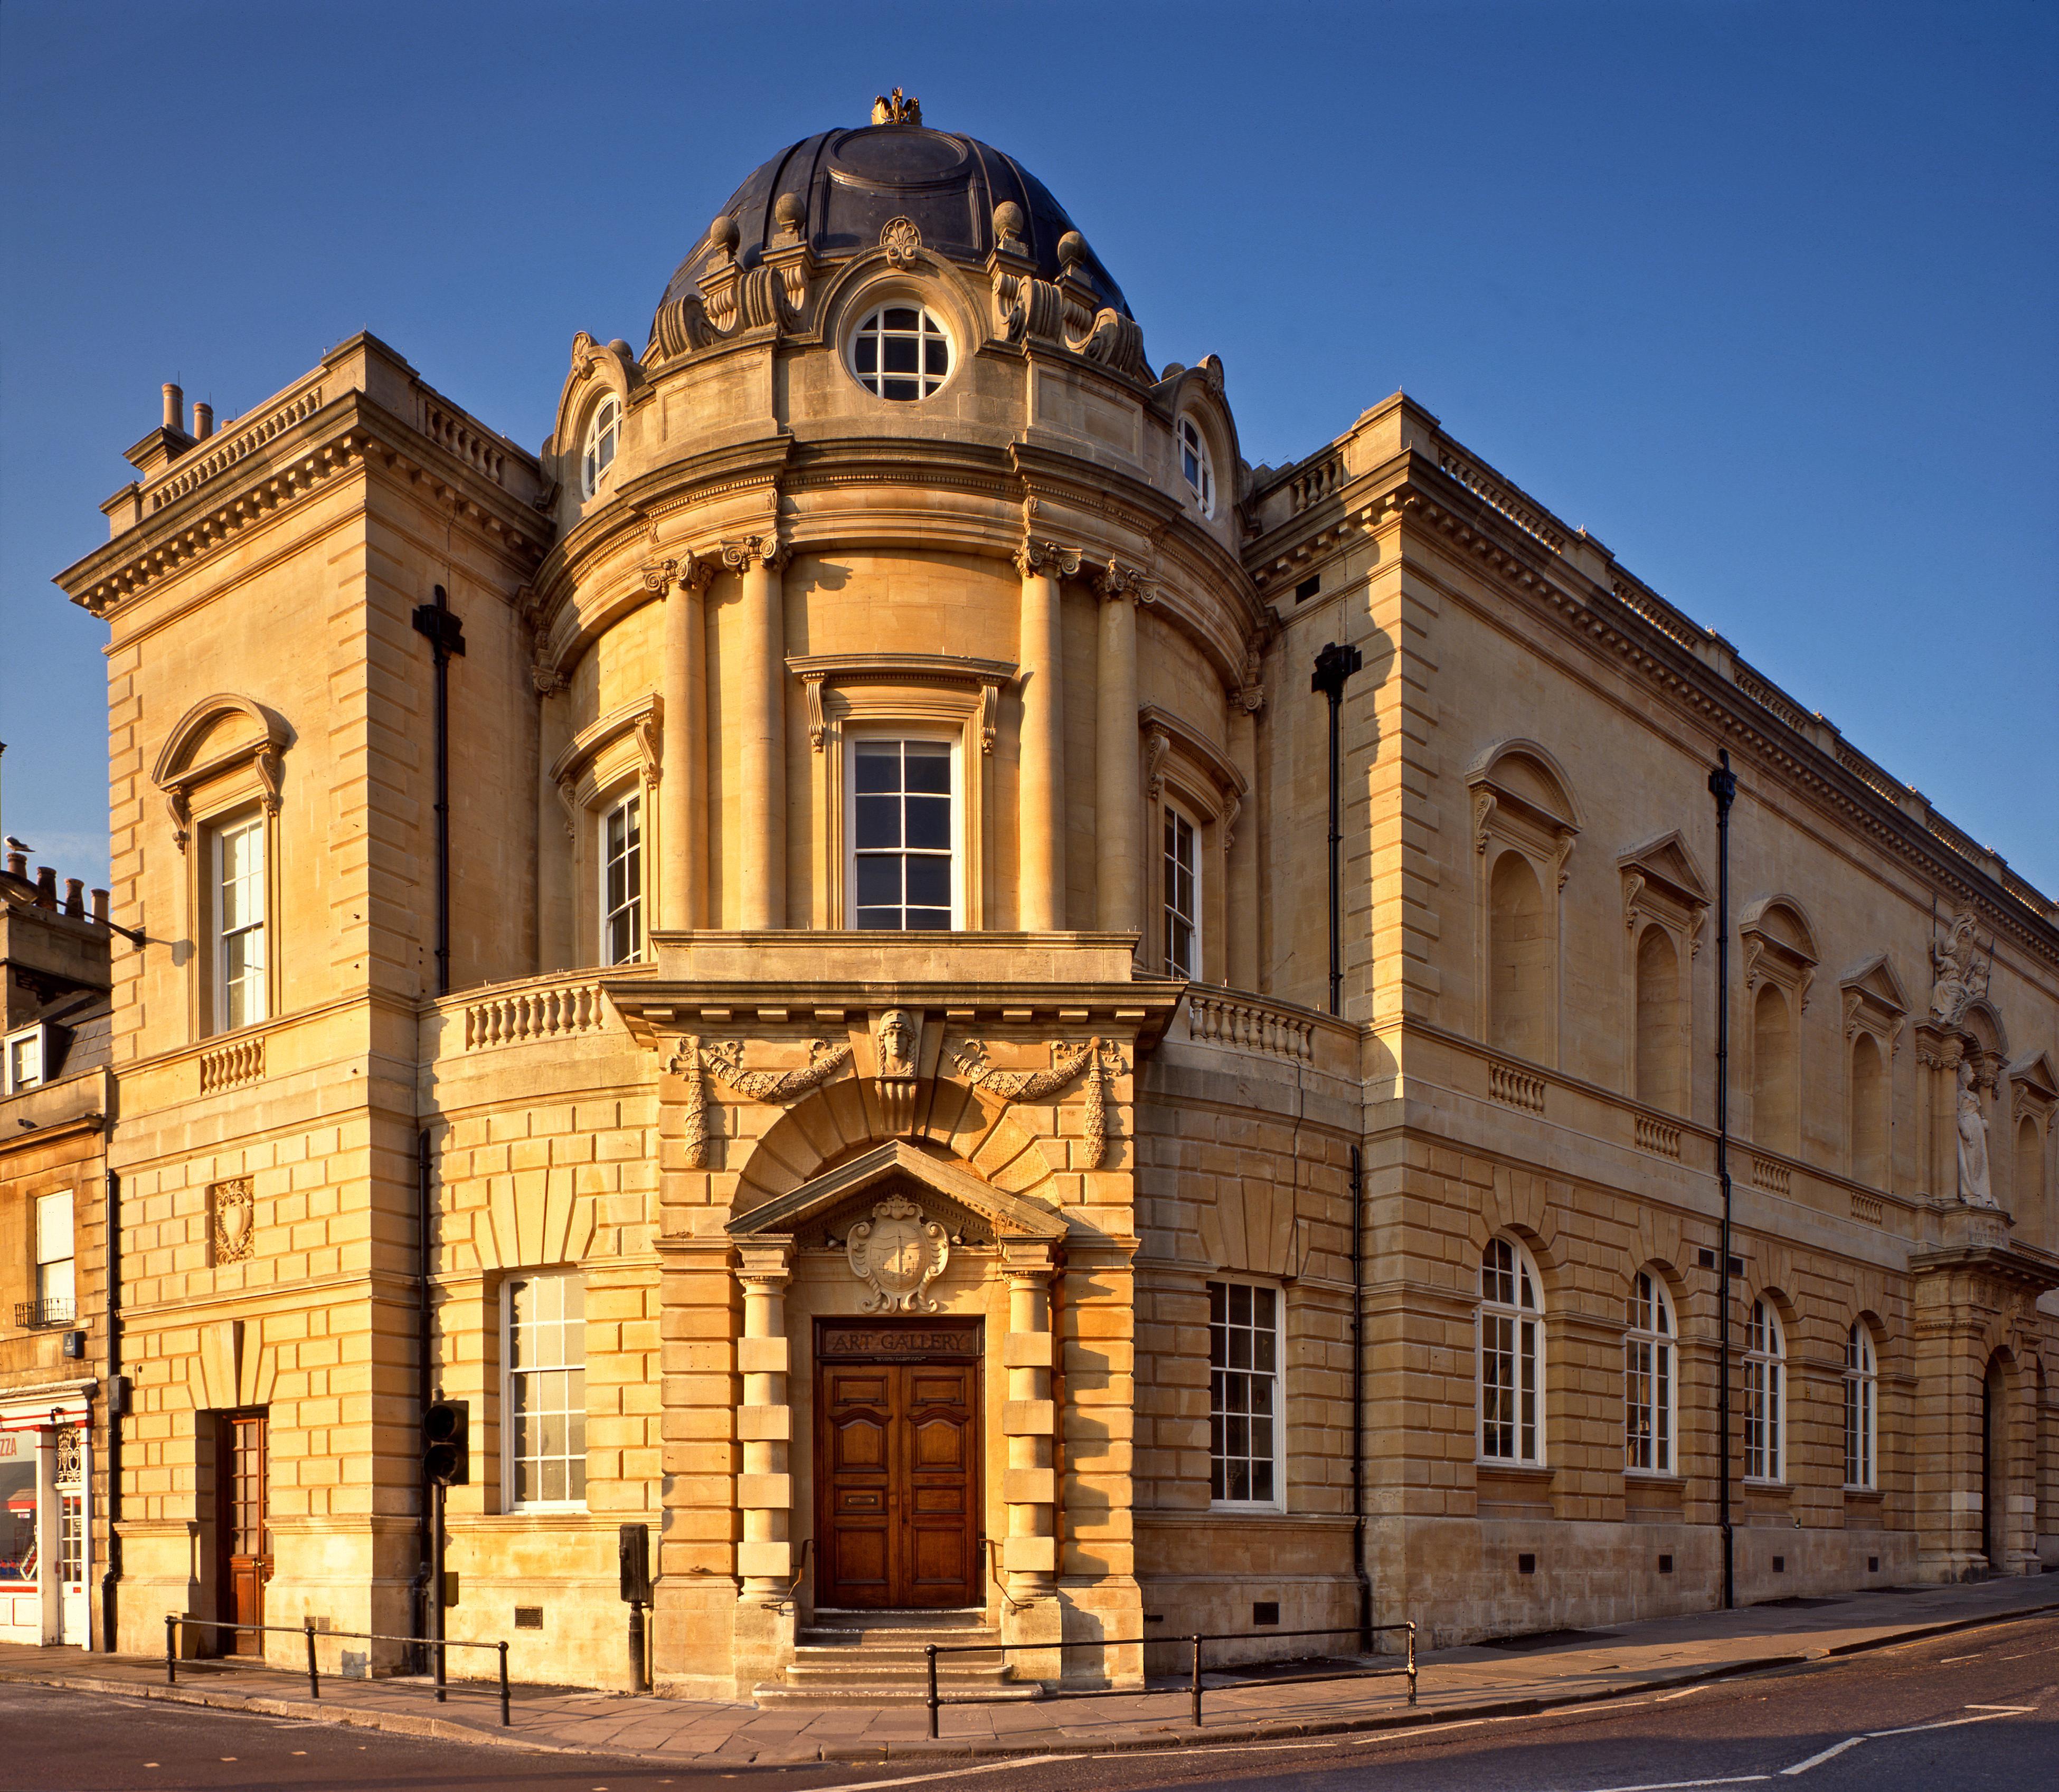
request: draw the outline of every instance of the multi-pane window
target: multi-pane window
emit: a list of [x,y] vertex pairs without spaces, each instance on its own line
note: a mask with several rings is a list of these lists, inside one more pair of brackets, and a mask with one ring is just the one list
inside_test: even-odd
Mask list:
[[1539,1462],[1541,1312],[1536,1275],[1526,1252],[1511,1240],[1495,1238],[1487,1246],[1481,1264],[1478,1327],[1480,1454],[1485,1459],[1527,1464]]
[[84,1575],[84,1533],[82,1495],[66,1494],[60,1495],[59,1580],[67,1587],[76,1588],[82,1584]]
[[0,1063],[0,1094],[13,1094],[40,1085],[45,1080],[44,1053],[45,1037],[43,1027],[37,1024],[6,1036],[4,1063]]
[[1629,1471],[1669,1474],[1674,1471],[1675,1325],[1669,1298],[1663,1284],[1647,1271],[1637,1275],[1628,1308],[1628,1328],[1625,1336],[1626,1467]]
[[861,738],[851,743],[852,925],[864,930],[950,929],[957,905],[955,888],[953,747],[947,743],[931,740]]
[[217,828],[213,837],[217,1030],[231,1030],[265,1020],[268,1013],[265,849],[265,824],[260,818]]
[[1783,1395],[1784,1344],[1778,1317],[1763,1299],[1754,1301],[1747,1328],[1745,1366],[1746,1479],[1778,1482],[1783,1474]]
[[581,464],[582,497],[591,498],[615,456],[619,445],[621,414],[619,399],[611,394],[602,398],[589,420],[583,448]]
[[1188,818],[1168,804],[1164,810],[1163,898],[1165,967],[1172,974],[1192,978],[1199,975],[1198,894],[1198,855],[1196,830]]
[[1275,1288],[1241,1283],[1212,1281],[1208,1284],[1210,1321],[1211,1406],[1211,1499],[1218,1503],[1273,1505],[1279,1502],[1279,1380],[1280,1294]]
[[40,1324],[66,1324],[76,1317],[74,1205],[73,1192],[66,1191],[39,1197],[34,1203],[34,1229],[36,1296]]
[[519,1277],[508,1284],[505,1392],[512,1506],[583,1505],[586,1492],[585,1335],[583,1276],[562,1273]]
[[860,325],[851,341],[851,368],[861,384],[877,396],[893,400],[917,400],[934,394],[950,372],[951,340],[942,324],[925,308],[903,305],[883,306],[870,313]]
[[1177,438],[1181,474],[1204,517],[1213,516],[1214,498],[1212,463],[1205,437],[1194,419],[1184,416],[1178,423]]
[[1869,1490],[1876,1487],[1877,1358],[1870,1332],[1862,1321],[1854,1324],[1848,1336],[1844,1378],[1845,1407],[1845,1483],[1849,1487]]
[[611,965],[635,962],[643,951],[643,882],[641,852],[640,797],[633,795],[610,810],[602,819],[602,898],[603,962]]

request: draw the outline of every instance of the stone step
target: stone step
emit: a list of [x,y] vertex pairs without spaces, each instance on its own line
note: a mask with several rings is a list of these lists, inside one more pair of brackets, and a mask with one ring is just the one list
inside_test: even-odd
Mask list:
[[[754,1700],[760,1707],[921,1704],[926,1698],[926,1684],[918,1678],[912,1682],[884,1682],[861,1683],[846,1680],[838,1683],[795,1686],[778,1682],[767,1683],[754,1689]],[[1038,1684],[999,1682],[981,1690],[994,1699],[1010,1701],[1035,1699],[1041,1694]],[[961,1685],[954,1690],[970,1690]]]

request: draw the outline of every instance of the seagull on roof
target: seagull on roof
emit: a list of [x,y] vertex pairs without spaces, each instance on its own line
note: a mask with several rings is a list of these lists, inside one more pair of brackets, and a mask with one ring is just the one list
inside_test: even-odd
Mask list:
[[5,837],[5,844],[9,850],[26,854],[32,850],[27,843],[16,837],[10,834]]

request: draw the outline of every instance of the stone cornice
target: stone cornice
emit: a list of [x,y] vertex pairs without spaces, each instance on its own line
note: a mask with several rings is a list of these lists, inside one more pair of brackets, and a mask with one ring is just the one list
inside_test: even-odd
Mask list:
[[461,454],[386,410],[360,390],[352,388],[311,412],[204,483],[181,493],[56,576],[54,582],[75,602],[99,617],[114,618],[136,598],[344,476],[376,464],[401,479],[429,481],[432,495],[516,565],[527,567],[541,555],[552,526],[532,507],[472,465]]

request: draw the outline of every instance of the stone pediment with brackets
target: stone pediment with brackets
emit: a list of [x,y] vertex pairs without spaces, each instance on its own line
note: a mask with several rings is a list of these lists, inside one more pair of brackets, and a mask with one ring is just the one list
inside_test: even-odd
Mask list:
[[1848,1041],[1862,1030],[1871,1033],[1887,1047],[1891,1057],[1898,1050],[1909,1008],[1908,998],[1888,956],[1881,954],[1849,970],[1840,980],[1845,1036]]
[[2017,1060],[2007,1068],[2011,1091],[2011,1119],[2013,1122],[2031,1117],[2047,1134],[2052,1130],[2056,1113],[2059,1113],[2059,1074],[2049,1053],[2041,1050]]
[[930,1154],[906,1140],[895,1139],[878,1146],[731,1221],[727,1231],[736,1243],[791,1240],[802,1248],[845,1246],[853,1229],[872,1217],[874,1207],[896,1200],[913,1205],[927,1222],[941,1225],[951,1241],[975,1246],[1014,1240],[1055,1242],[1067,1235],[1066,1221],[1043,1204],[1006,1193],[961,1166]]
[[1676,830],[1619,857],[1617,863],[1623,882],[1626,928],[1634,934],[1645,918],[1656,919],[1689,939],[1692,952],[1698,954],[1711,902],[1707,882],[1681,834]]
[[1762,981],[1769,981],[1794,994],[1801,1009],[1806,1012],[1816,968],[1820,961],[1814,930],[1798,904],[1790,898],[1778,895],[1755,901],[1744,910],[1738,926],[1742,945],[1746,990],[1754,990]]

